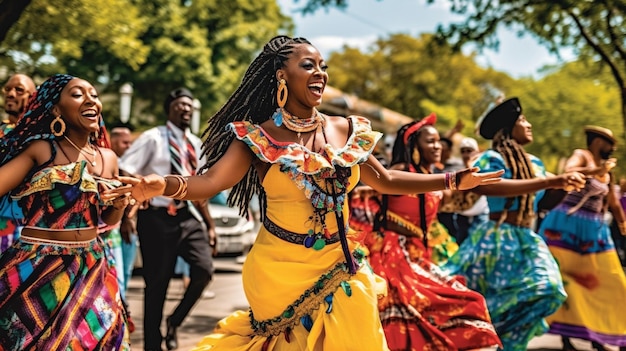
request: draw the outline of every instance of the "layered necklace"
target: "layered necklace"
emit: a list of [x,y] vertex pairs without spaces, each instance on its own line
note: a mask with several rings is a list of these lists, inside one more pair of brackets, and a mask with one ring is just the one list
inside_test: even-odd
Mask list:
[[292,131],[297,133],[297,138],[302,141],[301,135],[303,132],[305,133],[313,131],[317,129],[321,125],[326,121],[316,108],[310,117],[306,118],[300,118],[292,114],[285,109],[282,109],[282,122],[288,130]]
[[92,159],[93,157],[93,161],[89,161],[92,166],[92,167],[96,167],[97,152],[88,142],[88,147],[89,145],[92,151],[93,152],[88,152],[85,148],[81,148],[74,143],[71,139],[64,135],[65,140],[67,140],[75,149],[79,151],[79,153],[83,154],[87,160],[88,162],[89,160],[90,159],[86,156],[91,156]]

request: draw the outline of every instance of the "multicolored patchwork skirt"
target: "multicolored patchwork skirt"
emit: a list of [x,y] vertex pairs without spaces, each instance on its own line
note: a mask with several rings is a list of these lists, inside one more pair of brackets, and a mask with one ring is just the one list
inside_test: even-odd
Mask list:
[[22,221],[9,217],[0,216],[0,253],[6,251],[19,237],[20,232],[22,227],[21,222]]
[[106,259],[101,239],[96,239],[86,242],[75,242],[69,243],[36,239],[22,236],[18,241],[0,256],[0,350],[130,350],[129,336],[124,308],[120,297],[118,284],[114,271]]
[[506,351],[526,351],[529,340],[548,331],[548,325],[545,319],[556,311],[566,299],[566,295],[558,266],[542,238],[530,229],[505,223],[496,228],[494,221],[489,221],[478,226],[463,243],[457,252],[442,268],[449,274],[464,276],[470,289],[480,292],[485,297],[491,318]]
[[568,298],[560,309],[547,319],[550,325],[550,333],[583,339],[609,345],[626,346],[626,319],[620,306],[626,301],[626,277],[612,240],[609,228],[603,219],[603,215],[582,208],[572,214],[568,214],[570,206],[564,203],[552,210],[543,221],[539,232],[545,239],[560,268]]

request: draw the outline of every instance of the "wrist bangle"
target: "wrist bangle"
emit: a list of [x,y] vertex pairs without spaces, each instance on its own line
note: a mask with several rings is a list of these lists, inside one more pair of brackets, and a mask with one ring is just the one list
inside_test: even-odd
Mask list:
[[457,181],[458,173],[456,172],[452,172],[450,176],[450,190],[456,191],[458,189],[457,186]]
[[187,192],[187,180],[181,175],[168,175],[164,177],[166,181],[166,185],[167,185],[168,179],[173,178],[177,180],[178,187],[174,193],[168,195],[164,194],[164,196],[165,196],[176,199],[182,199],[186,196]]
[[451,172],[447,172],[445,173],[444,184],[444,190],[450,190],[450,184]]

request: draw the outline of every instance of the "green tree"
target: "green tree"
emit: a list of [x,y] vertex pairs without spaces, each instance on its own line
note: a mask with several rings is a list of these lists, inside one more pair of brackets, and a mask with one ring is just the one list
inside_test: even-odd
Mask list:
[[[131,66],[137,68],[145,62],[148,49],[139,38],[146,28],[138,8],[130,2],[122,0],[99,1],[93,0],[33,0],[29,6],[24,6],[19,18],[10,28],[4,41],[0,40],[0,64],[12,71],[20,71],[35,76],[44,77],[62,70],[63,66],[59,65],[57,59],[64,58],[83,59],[82,44],[88,41],[96,43],[106,49],[109,56],[122,60]],[[6,11],[2,16],[16,15],[17,9],[13,8]],[[3,0],[0,5],[9,4],[13,1]]]
[[439,117],[438,126],[443,130],[451,128],[460,118],[466,126],[464,132],[469,134],[473,132],[474,121],[479,117],[493,99],[495,90],[507,89],[514,84],[514,80],[506,74],[479,67],[472,56],[453,52],[447,44],[440,45],[432,40],[432,35],[426,34],[416,38],[403,34],[395,34],[386,39],[379,39],[365,54],[354,48],[344,47],[343,51],[331,54],[328,61],[331,78],[330,84],[344,91],[398,112],[418,119],[434,111]]
[[[202,115],[205,119],[218,109],[236,87],[249,63],[268,39],[280,32],[290,32],[293,27],[291,20],[281,14],[280,9],[274,0],[261,0],[257,1],[243,0],[226,1],[204,0],[174,2],[167,0],[137,0],[135,5],[141,9],[148,28],[140,38],[150,49],[146,62],[137,69],[120,60],[110,57],[104,48],[94,43],[87,43],[83,47],[90,64],[76,60],[62,61],[65,65],[83,76],[108,82],[107,91],[116,92],[119,86],[125,82],[132,82],[136,98],[151,103],[142,105],[134,105],[139,111],[135,110],[134,115],[154,116],[163,121],[165,117],[161,105],[165,95],[172,89],[181,86],[187,86],[202,103]],[[116,105],[112,105],[112,114],[117,115]],[[146,119],[143,123],[154,124],[154,120]]]

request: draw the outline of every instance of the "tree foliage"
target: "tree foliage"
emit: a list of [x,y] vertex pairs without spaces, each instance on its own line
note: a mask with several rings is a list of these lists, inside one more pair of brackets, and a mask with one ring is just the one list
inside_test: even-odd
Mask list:
[[33,0],[9,31],[0,48],[0,64],[12,71],[19,71],[34,75],[47,76],[64,68],[55,61],[59,58],[72,58],[76,60],[83,60],[83,53],[81,47],[85,42],[93,42],[107,50],[109,56],[126,62],[136,69],[145,62],[149,49],[139,38],[146,28],[144,19],[140,15],[139,9],[130,2],[122,0],[99,1],[95,0]]
[[442,129],[449,129],[459,120],[465,121],[466,132],[472,133],[473,123],[493,100],[497,91],[510,88],[515,81],[506,74],[479,67],[475,62],[473,57],[453,52],[447,44],[440,45],[432,40],[432,35],[425,34],[418,38],[403,34],[395,34],[386,39],[380,39],[364,54],[355,48],[344,47],[342,52],[333,53],[328,60],[329,64],[330,84],[342,90],[417,119],[421,118],[432,112],[436,112],[439,117],[438,126]]

